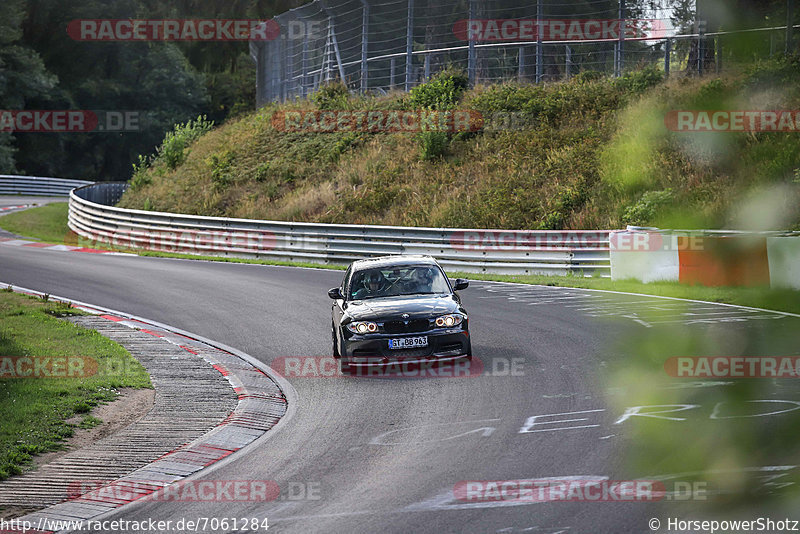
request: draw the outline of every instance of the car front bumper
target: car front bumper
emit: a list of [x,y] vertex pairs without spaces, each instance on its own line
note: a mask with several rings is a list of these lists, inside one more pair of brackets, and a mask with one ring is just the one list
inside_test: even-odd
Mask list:
[[[341,354],[342,361],[352,366],[359,366],[382,365],[389,363],[400,362],[405,364],[426,363],[433,361],[452,361],[462,359],[471,355],[471,347],[469,331],[461,329],[446,329],[404,334],[370,334],[362,336],[354,335],[342,341]],[[389,340],[393,339],[426,336],[428,340],[428,346],[423,348],[403,349],[389,349]]]

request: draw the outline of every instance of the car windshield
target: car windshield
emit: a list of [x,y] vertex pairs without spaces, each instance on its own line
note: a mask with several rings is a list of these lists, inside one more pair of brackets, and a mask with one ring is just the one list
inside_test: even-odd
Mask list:
[[356,300],[404,295],[450,293],[450,289],[446,279],[440,269],[434,266],[401,266],[367,269],[355,272],[349,287],[349,300]]

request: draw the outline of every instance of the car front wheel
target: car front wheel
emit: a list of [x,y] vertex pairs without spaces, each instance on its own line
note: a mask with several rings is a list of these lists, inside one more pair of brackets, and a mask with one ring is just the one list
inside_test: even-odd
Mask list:
[[337,359],[339,359],[341,356],[338,349],[336,335],[334,327],[333,328],[333,324],[331,328],[332,340],[332,349],[333,357]]

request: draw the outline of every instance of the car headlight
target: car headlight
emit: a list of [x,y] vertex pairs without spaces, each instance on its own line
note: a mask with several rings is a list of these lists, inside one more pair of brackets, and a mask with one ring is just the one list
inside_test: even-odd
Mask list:
[[463,315],[457,314],[452,314],[441,316],[436,318],[435,323],[436,327],[451,327],[456,326],[462,323],[464,319]]
[[358,334],[362,334],[373,333],[377,331],[377,324],[373,322],[363,321],[356,322],[352,322],[346,325],[349,330],[354,333]]

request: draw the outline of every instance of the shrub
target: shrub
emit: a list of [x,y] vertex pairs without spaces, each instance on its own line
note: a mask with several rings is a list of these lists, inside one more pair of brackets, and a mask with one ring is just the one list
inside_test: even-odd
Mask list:
[[429,130],[418,133],[418,138],[421,150],[420,157],[423,160],[432,160],[445,155],[449,143],[448,132],[440,130]]
[[643,194],[641,198],[635,203],[626,207],[622,218],[623,223],[635,226],[643,226],[648,224],[653,221],[659,209],[671,203],[674,197],[672,189],[668,189],[661,191],[649,191]]
[[312,100],[320,110],[327,110],[342,109],[346,107],[349,95],[349,91],[345,84],[339,81],[334,82],[330,82],[321,86],[316,92],[311,95]]
[[602,79],[606,76],[604,74],[598,71],[592,70],[585,70],[580,72],[572,78],[573,82],[579,84],[594,82],[598,80]]
[[130,188],[132,191],[136,191],[152,183],[152,179],[147,172],[151,163],[151,158],[140,155],[138,157],[138,164],[135,163],[132,165],[133,169],[133,173],[130,182]]
[[651,66],[638,70],[626,72],[619,78],[615,80],[616,87],[622,90],[639,94],[660,83],[664,80],[664,73],[660,69]]
[[408,106],[412,108],[423,109],[446,110],[455,108],[468,86],[468,78],[462,71],[448,68],[438,73],[429,81],[411,89],[407,102]]
[[231,180],[230,170],[236,155],[231,150],[227,150],[220,154],[213,154],[205,160],[211,171],[211,177],[216,189],[221,189],[227,186]]
[[190,120],[183,124],[179,124],[175,125],[174,130],[167,133],[161,145],[157,150],[156,160],[163,162],[172,171],[185,161],[186,155],[185,149],[196,139],[213,128],[213,121],[207,121],[205,115],[197,117],[194,121]]

